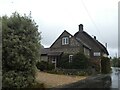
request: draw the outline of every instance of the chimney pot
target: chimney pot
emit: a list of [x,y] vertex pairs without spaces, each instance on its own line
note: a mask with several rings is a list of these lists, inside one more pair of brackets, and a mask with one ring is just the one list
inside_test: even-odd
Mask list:
[[83,31],[83,24],[80,24],[79,27],[79,31]]
[[95,41],[96,40],[96,36],[94,36]]

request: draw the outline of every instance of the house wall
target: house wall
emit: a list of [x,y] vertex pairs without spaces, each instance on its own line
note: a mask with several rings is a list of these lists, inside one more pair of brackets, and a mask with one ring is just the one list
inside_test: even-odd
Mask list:
[[40,61],[44,61],[48,62],[48,56],[47,55],[45,56],[41,56],[41,57]]
[[90,57],[90,50],[84,47],[84,53],[89,59]]
[[98,46],[97,44],[96,46],[96,42],[95,44],[91,39],[90,41],[89,39],[85,41],[87,45],[88,44],[92,49],[91,48],[92,52],[92,53],[91,53],[93,57],[93,55],[94,52],[101,52],[101,51]]
[[82,52],[81,48],[77,47],[69,48],[71,47],[65,47],[63,48],[51,48],[51,51],[58,51],[63,52],[67,54],[75,54],[79,52]]
[[[74,54],[79,52],[83,52],[83,46],[71,35],[65,31],[55,42],[51,47],[50,50],[53,51],[60,51],[65,53]],[[62,45],[62,38],[64,37],[69,37],[69,44],[67,45]]]

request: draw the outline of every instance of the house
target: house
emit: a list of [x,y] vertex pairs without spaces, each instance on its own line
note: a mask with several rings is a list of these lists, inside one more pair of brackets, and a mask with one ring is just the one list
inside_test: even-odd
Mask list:
[[93,66],[98,68],[99,70],[101,66],[100,65],[101,60],[100,62],[100,60],[102,56],[107,57],[109,54],[105,46],[100,43],[96,38],[97,37],[92,38],[88,33],[83,30],[83,26],[81,23],[79,26],[79,31],[74,34],[74,36],[70,34],[70,33],[65,30],[64,31],[49,48],[42,49],[41,54],[41,60],[45,60],[49,62],[51,62],[55,64],[55,69],[58,65],[59,67],[59,62],[61,59],[62,54],[69,54],[68,60],[71,60],[74,54],[79,53],[77,52],[81,52],[88,57],[91,61],[92,64],[93,62]]

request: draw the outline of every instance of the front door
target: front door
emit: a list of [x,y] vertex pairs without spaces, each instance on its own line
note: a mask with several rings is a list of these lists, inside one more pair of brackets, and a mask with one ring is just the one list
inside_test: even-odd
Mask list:
[[52,57],[52,62],[54,65],[56,70],[57,61],[57,57]]

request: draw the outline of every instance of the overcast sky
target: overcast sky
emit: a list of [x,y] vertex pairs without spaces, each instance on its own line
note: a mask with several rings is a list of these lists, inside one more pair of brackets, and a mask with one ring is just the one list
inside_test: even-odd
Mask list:
[[21,14],[23,15],[25,12],[28,16],[31,10],[32,16],[35,21],[39,26],[39,30],[41,33],[42,39],[41,43],[45,46],[43,47],[49,47],[58,37],[64,30],[66,30],[73,35],[78,31],[78,26],[79,24],[83,24],[84,26],[84,31],[85,31],[93,37],[93,35],[97,37],[97,41],[98,40],[103,44],[108,43],[108,50],[111,57],[116,56],[116,53],[118,53],[118,1],[120,0],[0,0],[0,15],[5,15],[5,14],[9,16],[14,12],[16,11]]

